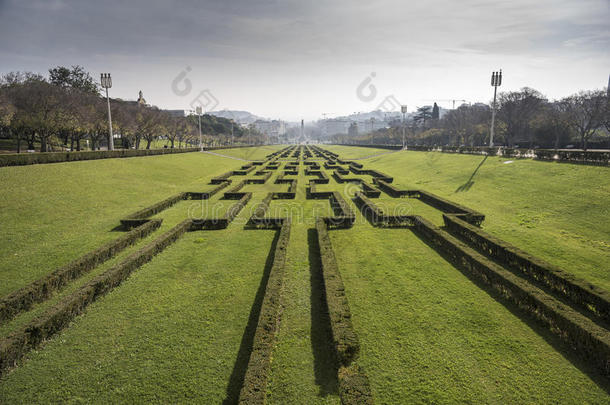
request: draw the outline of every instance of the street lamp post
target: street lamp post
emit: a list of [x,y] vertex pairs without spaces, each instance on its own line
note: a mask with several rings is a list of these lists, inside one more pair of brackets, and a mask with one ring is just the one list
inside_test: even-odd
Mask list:
[[405,125],[405,116],[407,112],[407,105],[401,105],[402,121],[402,140],[403,140],[402,144],[402,149],[404,149],[406,148],[406,144]]
[[497,87],[501,86],[502,78],[502,72],[501,70],[498,72],[492,72],[491,84],[494,88],[494,96],[492,108],[492,119],[491,124],[490,139],[489,146],[490,148],[494,146],[493,142],[495,122],[496,107],[496,103]]
[[111,114],[111,110],[110,106],[108,89],[112,87],[112,81],[110,73],[101,73],[101,87],[105,88],[107,101],[108,113],[109,134],[108,145],[108,150],[114,150],[114,142],[112,125]]
[[200,151],[203,152],[202,132],[201,129],[201,120],[202,108],[203,107],[199,106],[197,107],[196,108],[196,112],[198,116],[199,137],[199,141]]

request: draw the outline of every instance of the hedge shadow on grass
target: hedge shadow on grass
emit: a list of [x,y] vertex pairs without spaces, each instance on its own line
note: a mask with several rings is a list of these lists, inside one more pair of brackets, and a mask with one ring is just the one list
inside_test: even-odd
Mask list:
[[309,264],[310,268],[310,283],[311,329],[310,329],[312,352],[314,356],[314,367],[315,383],[320,387],[319,395],[324,397],[330,394],[338,394],[339,383],[338,382],[338,364],[332,344],[332,332],[326,304],[324,285],[318,238],[316,229],[308,229]]
[[243,385],[245,376],[253,346],[253,343],[261,309],[269,277],[275,258],[276,247],[279,240],[280,231],[276,230],[265,265],[262,277],[249,315],[248,322],[243,334],[238,353],[229,381],[226,392],[226,397],[223,401],[223,405],[235,404],[238,403],[241,389]]
[[610,380],[604,376],[596,366],[588,362],[567,342],[562,339],[539,321],[527,313],[521,308],[492,287],[481,280],[469,271],[453,260],[450,254],[438,248],[433,242],[418,232],[412,232],[415,236],[461,273],[470,281],[497,302],[503,305],[510,313],[516,317],[539,336],[556,351],[561,355],[580,371],[586,375],[602,389],[610,395]]

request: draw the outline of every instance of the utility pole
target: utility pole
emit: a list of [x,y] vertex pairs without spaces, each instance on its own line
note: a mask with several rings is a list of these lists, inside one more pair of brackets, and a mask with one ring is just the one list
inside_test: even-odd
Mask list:
[[111,110],[110,106],[108,89],[112,87],[112,81],[110,73],[101,73],[101,86],[105,89],[106,93],[108,113],[109,133],[108,146],[108,150],[114,150],[114,144],[112,124],[111,115]]
[[402,149],[406,149],[406,143],[405,124],[405,116],[407,112],[407,105],[403,105],[401,106],[402,118]]
[[489,148],[494,146],[493,142],[495,122],[496,107],[496,103],[497,87],[501,86],[502,78],[502,69],[498,72],[492,72],[491,84],[494,88],[494,96],[492,108],[492,117],[491,126],[490,137]]

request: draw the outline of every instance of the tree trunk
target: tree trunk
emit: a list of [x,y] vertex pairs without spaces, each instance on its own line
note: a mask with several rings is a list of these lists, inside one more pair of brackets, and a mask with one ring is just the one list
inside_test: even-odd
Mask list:
[[76,149],[77,151],[81,151],[80,137],[76,139]]
[[174,138],[171,138],[171,149],[174,149]]
[[40,151],[43,152],[47,152],[47,138],[45,136],[41,136],[40,142],[41,140],[41,146]]
[[147,139],[147,143],[146,148],[148,151],[150,148],[152,139]]

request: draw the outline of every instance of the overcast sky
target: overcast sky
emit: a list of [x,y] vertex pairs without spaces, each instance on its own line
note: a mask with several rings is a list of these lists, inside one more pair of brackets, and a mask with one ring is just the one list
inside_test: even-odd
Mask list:
[[[149,103],[165,108],[187,109],[194,101],[213,109],[241,109],[266,117],[292,120],[321,118],[323,113],[333,116],[377,109],[380,104],[407,104],[409,109],[438,100],[460,99],[488,102],[493,95],[489,77],[492,70],[503,69],[504,79],[501,90],[514,90],[528,85],[555,99],[580,90],[606,87],[610,70],[610,0],[514,0],[506,1],[442,0],[410,1],[400,0],[368,1],[355,0],[314,2],[286,0],[190,1],[173,2],[154,0],[109,1],[63,0],[0,0],[0,72],[26,70],[44,73],[52,66],[81,64],[98,79],[100,72],[111,72],[114,81],[111,96],[135,100],[140,89]],[[451,101],[439,101],[440,106],[450,107]]]

